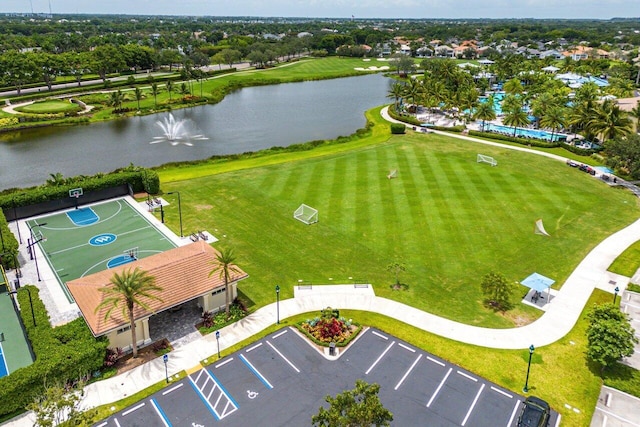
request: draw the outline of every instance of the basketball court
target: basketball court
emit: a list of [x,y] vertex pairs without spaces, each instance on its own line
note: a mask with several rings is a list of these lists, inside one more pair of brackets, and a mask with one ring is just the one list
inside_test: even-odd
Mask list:
[[19,320],[18,315],[14,308],[10,295],[7,291],[6,275],[0,266],[0,377],[3,377],[18,369],[31,364],[33,360]]
[[176,244],[148,220],[130,198],[125,197],[66,210],[33,218],[26,221],[30,231],[31,245],[38,245],[46,260],[38,260],[41,264],[46,262],[53,272],[69,302],[74,302],[65,284],[68,281],[121,265],[174,248]]

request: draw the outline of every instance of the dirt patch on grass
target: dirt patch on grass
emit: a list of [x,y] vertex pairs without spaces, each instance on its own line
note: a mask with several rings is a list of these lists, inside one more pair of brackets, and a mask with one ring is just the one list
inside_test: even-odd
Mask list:
[[194,208],[199,211],[204,210],[209,210],[213,208],[213,206],[211,205],[194,205]]

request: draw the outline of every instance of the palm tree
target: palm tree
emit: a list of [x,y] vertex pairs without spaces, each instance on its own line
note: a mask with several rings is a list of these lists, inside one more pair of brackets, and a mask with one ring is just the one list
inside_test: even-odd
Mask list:
[[174,87],[173,85],[173,81],[169,80],[166,83],[166,88],[169,94],[170,99],[170,103],[171,103],[172,97],[172,92]]
[[395,110],[398,111],[399,101],[401,100],[404,93],[404,85],[400,83],[397,82],[392,85],[391,86],[389,91],[387,95],[388,98],[393,98],[394,100]]
[[106,320],[110,317],[113,309],[121,307],[123,317],[129,321],[131,333],[133,357],[137,357],[137,347],[136,328],[134,314],[134,310],[135,306],[139,306],[146,310],[151,310],[145,300],[153,300],[162,301],[162,299],[152,293],[162,291],[160,287],[155,284],[155,277],[151,276],[145,271],[137,267],[134,269],[123,270],[121,274],[115,273],[110,280],[110,285],[104,287],[99,290],[105,293],[105,297],[96,308],[94,312],[98,312],[102,307],[107,307],[104,318]]
[[482,120],[482,130],[484,133],[485,127],[485,122],[493,120],[496,118],[496,114],[494,106],[494,99],[492,95],[484,102],[480,102],[476,109],[474,116],[473,116],[475,120]]
[[123,100],[124,100],[124,96],[121,91],[122,90],[116,90],[118,91],[111,92],[110,95],[108,102],[109,105],[114,107],[114,110],[117,110],[121,108]]
[[639,103],[636,107],[631,110],[631,117],[635,119],[636,124],[635,122],[636,127],[635,128],[637,133],[640,133],[640,105]]
[[157,102],[158,88],[158,84],[154,82],[154,83],[151,84],[151,91],[154,97],[154,104],[157,109]]
[[518,95],[523,93],[524,89],[521,82],[519,78],[513,78],[505,82],[503,86],[503,90],[508,94]]
[[240,271],[235,265],[236,258],[231,248],[226,249],[221,249],[219,253],[215,257],[215,258],[211,263],[215,267],[209,272],[209,277],[217,273],[220,278],[223,279],[225,287],[225,314],[227,319],[229,316],[230,298],[229,283],[231,279],[231,275],[234,273],[239,273]]
[[142,99],[143,95],[143,93],[141,89],[137,87],[136,87],[134,91],[135,98],[137,101],[138,110],[140,110],[140,100]]
[[546,110],[540,121],[541,126],[552,130],[551,137],[551,141],[554,142],[554,137],[555,131],[561,129],[565,127],[567,123],[566,108],[559,106],[553,105]]
[[523,110],[522,106],[513,106],[513,108],[505,114],[503,121],[505,125],[514,127],[514,132],[513,137],[516,137],[517,128],[529,124],[528,114]]
[[612,100],[608,100],[596,106],[593,118],[587,124],[587,128],[595,134],[601,136],[603,141],[618,137],[622,137],[630,134],[633,124],[628,113],[624,111],[616,104]]

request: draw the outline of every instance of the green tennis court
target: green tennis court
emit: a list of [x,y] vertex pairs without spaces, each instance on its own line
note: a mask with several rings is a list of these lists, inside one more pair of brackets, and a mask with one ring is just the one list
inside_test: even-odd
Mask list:
[[58,279],[67,298],[74,302],[66,287],[65,282],[121,265],[174,248],[176,245],[137,210],[124,199],[118,199],[41,217],[27,222],[33,233],[34,238],[45,254],[46,260]]
[[7,279],[3,269],[0,266],[0,369],[0,377],[5,376],[18,369],[30,365],[33,361],[26,339],[19,321],[18,314],[14,308],[11,298],[7,291],[8,287]]

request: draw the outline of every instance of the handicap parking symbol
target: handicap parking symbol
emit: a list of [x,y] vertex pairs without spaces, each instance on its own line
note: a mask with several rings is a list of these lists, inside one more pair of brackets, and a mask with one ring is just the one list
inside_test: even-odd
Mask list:
[[255,399],[258,395],[260,393],[248,390],[247,389],[248,398],[251,399]]

